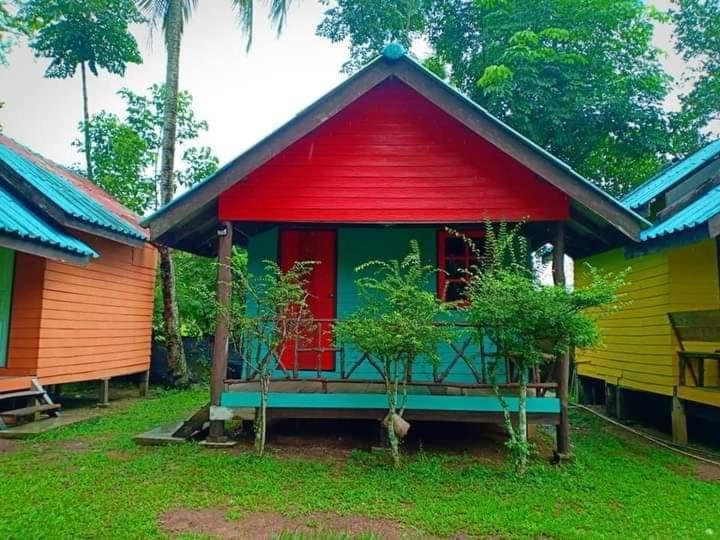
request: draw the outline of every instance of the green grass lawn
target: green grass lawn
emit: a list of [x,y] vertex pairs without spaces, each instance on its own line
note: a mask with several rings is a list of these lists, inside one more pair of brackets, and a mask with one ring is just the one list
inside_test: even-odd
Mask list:
[[246,452],[209,450],[192,443],[173,447],[137,447],[131,436],[162,423],[180,418],[207,399],[204,389],[185,392],[168,392],[112,410],[103,419],[46,434],[0,454],[0,538],[134,538],[164,536],[159,520],[162,513],[175,508],[222,508],[225,521],[241,519],[251,511],[276,511],[301,517],[317,511],[395,520],[419,535],[584,538],[707,538],[720,535],[720,482],[700,480],[695,473],[695,463],[615,431],[590,415],[573,413],[575,463],[558,468],[537,460],[527,478],[517,479],[506,466],[462,456],[422,453],[407,459],[400,471],[390,468],[382,455],[357,451],[345,459],[317,459],[268,456],[260,459]]

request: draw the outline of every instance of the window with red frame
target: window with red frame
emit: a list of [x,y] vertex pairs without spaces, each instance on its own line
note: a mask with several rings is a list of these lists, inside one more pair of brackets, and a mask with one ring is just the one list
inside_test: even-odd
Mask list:
[[484,249],[484,231],[459,231],[462,235],[472,240],[476,249],[472,250],[463,237],[446,231],[440,231],[438,235],[438,266],[441,271],[438,275],[438,293],[442,296],[444,292],[444,300],[451,302],[460,302],[464,300],[464,295],[467,284],[467,271],[480,263],[479,257],[481,257]]

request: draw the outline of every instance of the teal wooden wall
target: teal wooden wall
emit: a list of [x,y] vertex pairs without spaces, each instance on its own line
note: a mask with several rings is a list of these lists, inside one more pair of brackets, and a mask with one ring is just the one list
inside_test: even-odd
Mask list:
[[[408,253],[411,239],[417,240],[423,257],[428,264],[437,265],[437,227],[340,227],[338,232],[337,277],[337,318],[342,319],[351,314],[358,304],[358,298],[355,282],[358,276],[354,270],[357,266],[369,260],[386,260],[403,257]],[[249,238],[248,248],[248,271],[254,275],[261,275],[264,269],[263,260],[278,260],[278,229],[274,228]],[[475,382],[474,375],[461,359],[455,366],[446,380],[453,382]],[[413,374],[413,381],[432,380],[432,367],[430,363],[421,359],[416,365]],[[351,375],[355,379],[379,379],[378,372],[366,362]],[[444,370],[456,355],[449,345],[440,349],[442,362],[438,369]],[[479,348],[475,343],[466,349],[466,356],[474,355],[476,369],[481,372]],[[346,366],[359,357],[359,352],[348,346],[346,352]],[[323,373],[328,379],[340,378],[340,357],[338,353],[336,361],[337,372]],[[427,289],[437,292],[437,280],[433,278],[427,282]],[[503,382],[506,372],[502,367],[498,372],[498,381]],[[484,349],[492,352],[492,346],[486,341]],[[306,372],[309,377],[315,376],[315,372]],[[252,309],[252,304],[249,300],[248,309]],[[462,343],[455,343],[459,348]]]

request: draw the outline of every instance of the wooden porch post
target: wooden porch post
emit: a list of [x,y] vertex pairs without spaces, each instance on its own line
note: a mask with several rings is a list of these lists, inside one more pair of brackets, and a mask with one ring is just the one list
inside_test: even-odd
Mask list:
[[[211,407],[217,407],[221,405],[221,396],[224,389],[225,379],[227,372],[229,332],[229,312],[231,304],[232,276],[231,260],[232,246],[232,223],[223,221],[218,230],[218,260],[217,283],[217,296],[218,308],[211,369]],[[225,438],[225,428],[223,420],[210,420],[208,442],[222,442]]]
[[[558,397],[560,401],[560,423],[557,427],[556,438],[556,459],[560,461],[570,455],[570,441],[568,409],[569,378],[570,372],[569,350],[561,356],[558,374]],[[552,269],[554,284],[559,285],[566,285],[566,279],[564,266],[565,250],[565,227],[563,222],[558,222],[555,226]]]

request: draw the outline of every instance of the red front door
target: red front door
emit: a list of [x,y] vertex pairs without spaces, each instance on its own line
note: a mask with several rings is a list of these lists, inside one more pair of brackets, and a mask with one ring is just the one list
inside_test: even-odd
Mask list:
[[280,229],[280,267],[285,272],[297,261],[317,261],[309,277],[308,290],[309,294],[308,305],[315,321],[313,329],[309,331],[306,339],[296,345],[290,346],[282,358],[283,365],[286,369],[313,370],[333,370],[335,366],[335,355],[332,349],[333,345],[331,321],[336,317],[336,231],[325,230]]

